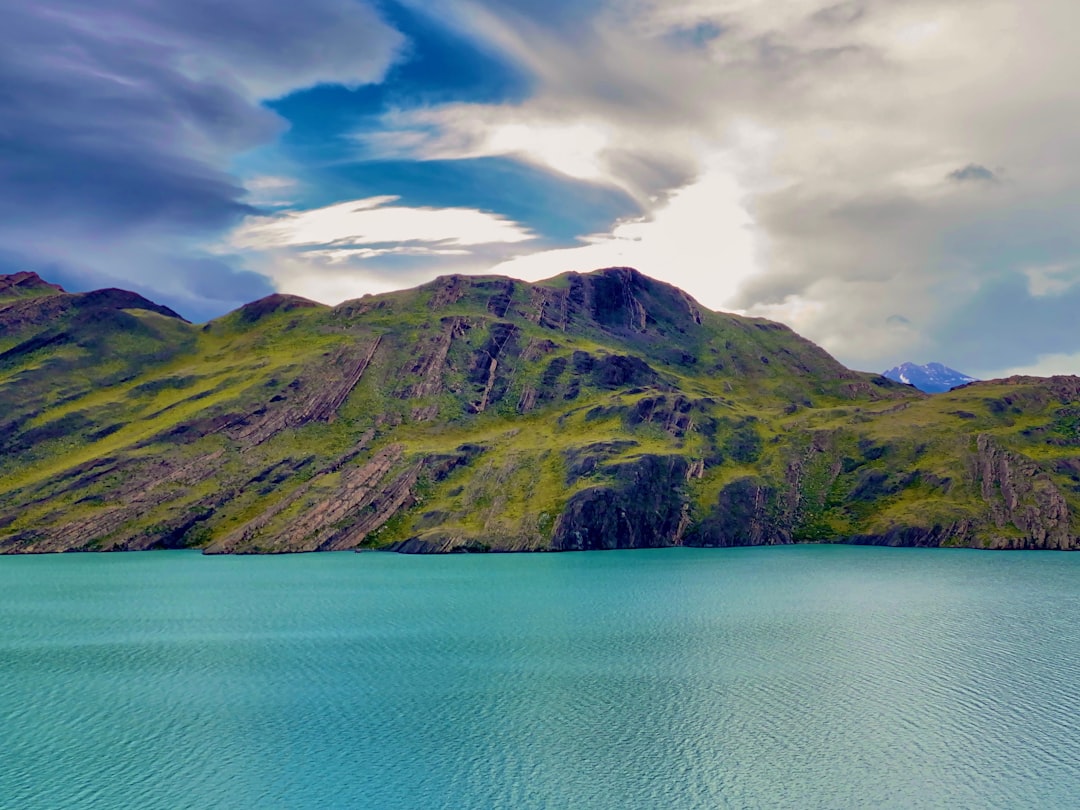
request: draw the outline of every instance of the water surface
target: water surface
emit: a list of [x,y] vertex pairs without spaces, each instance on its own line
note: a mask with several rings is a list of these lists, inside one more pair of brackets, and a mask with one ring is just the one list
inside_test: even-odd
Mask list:
[[1076,807],[1080,801],[1080,555],[834,547],[429,557],[365,554],[209,558],[187,552],[0,558],[0,808],[601,808]]

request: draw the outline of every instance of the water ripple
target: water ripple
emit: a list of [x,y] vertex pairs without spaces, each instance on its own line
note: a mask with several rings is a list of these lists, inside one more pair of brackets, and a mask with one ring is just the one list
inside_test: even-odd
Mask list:
[[427,558],[348,554],[279,558],[207,558],[185,553],[0,559],[0,808],[148,808],[611,808],[1074,807],[1080,792],[1080,695],[1074,687],[1080,677],[1080,555],[802,547],[785,549],[677,550],[564,555]]

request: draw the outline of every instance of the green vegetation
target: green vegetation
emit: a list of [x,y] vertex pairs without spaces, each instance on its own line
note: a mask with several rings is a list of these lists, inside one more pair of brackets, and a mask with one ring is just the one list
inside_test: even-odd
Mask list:
[[205,325],[191,325],[151,302],[120,290],[72,296],[54,289],[0,299],[0,551],[192,547],[241,552],[387,547],[426,551],[845,541],[985,547],[1075,548],[1080,497],[1080,380],[1018,378],[974,385],[932,398],[874,375],[853,372],[785,327],[767,321],[709,312],[675,289],[622,268],[531,285],[496,277],[447,277],[410,291],[361,298],[332,309],[290,296],[271,296]]

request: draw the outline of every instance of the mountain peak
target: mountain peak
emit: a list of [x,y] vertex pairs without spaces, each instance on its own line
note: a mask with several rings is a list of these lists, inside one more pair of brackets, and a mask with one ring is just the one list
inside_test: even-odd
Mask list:
[[[131,310],[170,312],[133,293],[114,290],[13,299],[0,309],[0,553],[198,547],[211,552],[273,552],[381,548],[412,552],[560,550],[828,542],[991,548],[1080,548],[1080,498],[1074,486],[1080,463],[1066,448],[1080,446],[1072,404],[1080,404],[1080,378],[1004,380],[956,392],[944,403],[887,379],[846,369],[822,349],[771,321],[712,312],[678,289],[624,267],[569,274],[534,284],[498,276],[447,276],[416,289],[371,296],[331,308],[276,294],[236,311],[222,327],[198,328]],[[894,369],[910,383],[948,371],[941,364]]]
[[249,303],[236,310],[241,321],[248,323],[255,323],[272,314],[279,312],[288,312],[296,309],[329,308],[325,305],[300,296],[280,293],[274,293]]
[[163,305],[158,304],[136,293],[116,288],[106,288],[76,295],[74,302],[75,308],[81,310],[109,310],[140,309],[187,322],[183,317],[173,310]]
[[57,294],[66,292],[61,286],[47,282],[36,273],[31,271],[23,271],[12,274],[0,274],[0,298],[18,298]]
[[898,382],[911,385],[918,389],[927,393],[942,393],[976,381],[976,379],[946,366],[938,362],[932,362],[922,365],[911,362],[907,362],[883,372],[883,376]]
[[581,319],[591,322],[606,330],[631,334],[662,333],[668,330],[679,332],[702,323],[702,308],[691,296],[673,285],[654,279],[631,267],[608,267],[587,273],[569,272],[537,285],[565,289],[565,311],[570,320]]

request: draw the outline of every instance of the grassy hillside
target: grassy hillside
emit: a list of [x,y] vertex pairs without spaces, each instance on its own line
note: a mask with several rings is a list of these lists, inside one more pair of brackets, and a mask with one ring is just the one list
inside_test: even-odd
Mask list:
[[623,267],[531,285],[499,277],[447,277],[410,291],[366,297],[331,308],[291,296],[273,295],[205,325],[191,325],[166,308],[122,291],[0,297],[0,552],[197,547],[216,552],[267,552],[378,547],[410,551],[559,549],[832,541],[1009,548],[1072,548],[1078,546],[1080,380],[1020,378],[977,384],[932,398],[879,376],[853,372],[779,323],[708,312],[682,292]]

